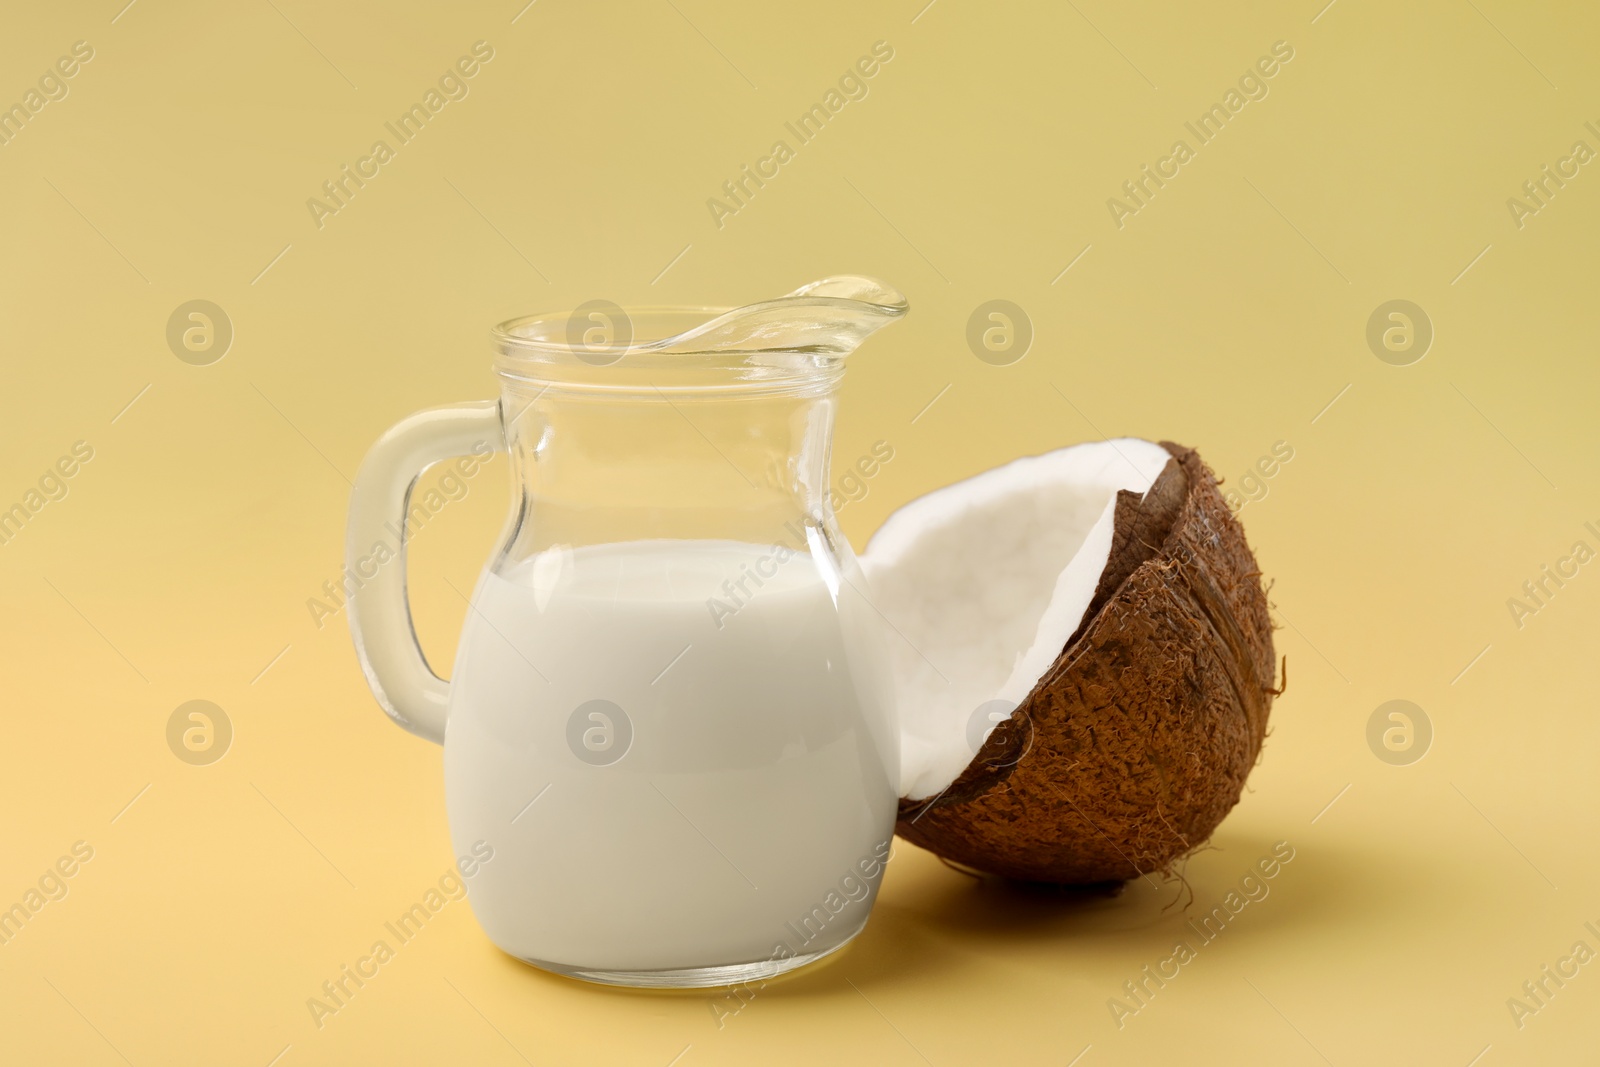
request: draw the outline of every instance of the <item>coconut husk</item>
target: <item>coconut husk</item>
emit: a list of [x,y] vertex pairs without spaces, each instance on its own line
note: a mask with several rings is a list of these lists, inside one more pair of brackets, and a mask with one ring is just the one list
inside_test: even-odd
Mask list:
[[1172,458],[1147,493],[1118,493],[1112,551],[1084,620],[1009,721],[993,731],[965,771],[944,792],[926,800],[901,800],[897,833],[955,863],[1014,879],[1065,884],[1121,881],[1160,871],[1203,844],[1238,800],[1264,739],[1275,680],[1272,628],[1259,571],[1240,525],[1223,500],[1213,474],[1193,450],[1162,441]]

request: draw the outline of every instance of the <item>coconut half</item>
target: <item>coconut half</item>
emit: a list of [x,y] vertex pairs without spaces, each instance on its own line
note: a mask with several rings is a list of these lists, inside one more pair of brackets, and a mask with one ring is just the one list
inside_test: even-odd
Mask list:
[[1163,869],[1204,842],[1237,800],[1263,740],[1275,679],[1271,626],[1256,562],[1210,471],[1191,449],[1119,438],[1025,458],[928,494],[890,515],[860,557],[876,604],[893,627],[891,659],[901,711],[902,763],[899,835],[955,862],[1012,878],[1074,884],[1118,881]]

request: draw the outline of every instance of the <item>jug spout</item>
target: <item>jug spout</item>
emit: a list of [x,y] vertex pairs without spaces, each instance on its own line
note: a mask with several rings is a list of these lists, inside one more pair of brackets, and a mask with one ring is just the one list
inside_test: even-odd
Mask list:
[[877,279],[855,275],[836,275],[806,284],[784,296],[724,312],[698,326],[662,341],[656,352],[784,352],[849,354],[875,331],[905,315],[909,306],[904,294]]

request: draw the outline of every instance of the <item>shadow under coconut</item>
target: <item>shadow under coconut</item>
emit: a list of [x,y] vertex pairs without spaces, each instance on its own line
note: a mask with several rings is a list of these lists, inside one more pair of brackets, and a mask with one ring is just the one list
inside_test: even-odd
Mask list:
[[1113,947],[1141,959],[1155,949],[1169,949],[1176,936],[1196,940],[1188,921],[1199,922],[1231,892],[1240,892],[1243,877],[1253,875],[1256,895],[1221,931],[1220,940],[1234,944],[1303,927],[1333,929],[1365,922],[1372,902],[1370,871],[1374,864],[1395,862],[1379,845],[1359,856],[1347,847],[1318,844],[1314,856],[1303,848],[1270,879],[1262,878],[1256,865],[1263,857],[1272,858],[1277,841],[1248,833],[1218,833],[1210,845],[1165,879],[1155,875],[1118,886],[1064,887],[1014,882],[990,876],[975,877],[949,868],[929,854],[897,841],[906,859],[894,892],[880,902],[847,963],[848,974],[864,986],[893,984],[912,975],[919,981],[931,973],[962,970],[973,955],[991,957],[1024,948],[1036,960],[1039,948],[1059,947],[1062,961],[1070,960],[1074,950],[1093,949],[1098,955]]

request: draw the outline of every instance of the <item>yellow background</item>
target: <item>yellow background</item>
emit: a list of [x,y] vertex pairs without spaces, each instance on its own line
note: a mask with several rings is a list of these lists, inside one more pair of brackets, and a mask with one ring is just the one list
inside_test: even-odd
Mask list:
[[[1600,964],[1589,964],[1518,1030],[1505,1002],[1600,922],[1595,644],[1600,564],[1590,563],[1519,629],[1505,602],[1600,524],[1595,293],[1600,171],[1591,163],[1519,230],[1505,202],[1600,123],[1600,17],[1584,5],[1475,0],[1269,4],[739,4],[692,0],[424,5],[108,2],[13,9],[0,36],[0,104],[19,99],[80,38],[96,55],[0,154],[1,507],[14,503],[79,439],[95,457],[0,553],[5,698],[0,767],[0,905],[17,900],[79,839],[95,856],[0,953],[0,1060],[9,1063],[923,1063],[1552,1063],[1599,1059]],[[1119,1030],[1106,1003],[1181,936],[1187,891],[1159,880],[1083,901],[972,880],[901,844],[868,931],[838,961],[766,989],[719,1029],[709,996],[615,992],[550,977],[500,955],[454,903],[319,1031],[304,1004],[450,864],[438,750],[386,723],[358,672],[342,614],[318,630],[305,603],[339,572],[348,480],[380,431],[414,408],[493,395],[487,328],[511,315],[587,301],[743,304],[841,270],[879,275],[908,293],[913,313],[858,353],[844,386],[835,453],[846,462],[886,439],[896,454],[840,519],[858,548],[889,511],[920,493],[1017,456],[1103,435],[1161,436],[1196,446],[1231,486],[1280,440],[1295,452],[1242,515],[1271,587],[1290,679],[1247,797],[1184,872],[1197,909],[1209,908],[1278,840],[1297,850],[1270,890]],[[411,569],[419,630],[435,662],[449,662],[470,589],[506,506],[500,460],[417,541]],[[304,203],[481,38],[495,59],[336,216],[317,229]],[[828,127],[719,230],[705,204],[880,39],[895,55]],[[1121,230],[1105,203],[1281,39],[1295,58]],[[1037,334],[1027,357],[1005,368],[979,362],[963,339],[972,309],[996,297],[1026,308]],[[164,741],[172,709],[193,698],[219,703],[236,730],[226,758],[205,768],[179,762]],[[1418,364],[1381,363],[1364,340],[1373,308],[1402,297],[1426,309],[1437,337]],[[180,363],[164,339],[172,309],[199,297],[224,307],[237,336],[212,366]],[[1421,762],[1390,767],[1367,748],[1368,716],[1396,697],[1422,706],[1435,735]]]

